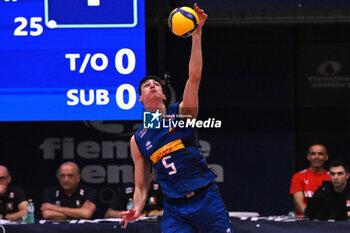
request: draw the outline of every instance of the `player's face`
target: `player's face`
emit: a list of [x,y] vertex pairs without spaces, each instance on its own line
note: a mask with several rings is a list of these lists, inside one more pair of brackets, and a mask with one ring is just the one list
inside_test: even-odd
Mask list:
[[153,79],[149,79],[144,82],[141,87],[141,96],[140,101],[144,100],[146,98],[160,98],[165,100],[165,96],[163,93],[162,87],[161,84]]
[[316,168],[322,168],[324,164],[328,159],[328,155],[324,146],[320,145],[314,145],[309,148],[309,152],[307,156],[307,158],[310,162],[311,167]]
[[4,193],[6,192],[9,182],[10,184],[11,179],[10,175],[8,173],[7,169],[0,167],[0,195],[6,194]]
[[346,185],[347,180],[349,177],[349,173],[346,173],[346,172],[343,166],[339,166],[335,167],[331,167],[329,172],[330,174],[331,181],[333,184],[335,188],[340,187],[342,187]]
[[78,168],[72,164],[65,164],[67,165],[62,165],[59,172],[59,181],[62,188],[67,191],[74,191],[78,185],[80,181],[80,175],[78,171]]

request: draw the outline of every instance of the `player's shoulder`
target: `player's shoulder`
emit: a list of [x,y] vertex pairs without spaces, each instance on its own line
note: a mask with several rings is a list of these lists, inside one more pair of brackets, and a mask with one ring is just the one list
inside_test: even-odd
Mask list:
[[168,107],[168,111],[167,114],[177,114],[179,111],[180,102],[177,102],[173,104]]
[[299,171],[294,174],[296,176],[297,175],[301,175],[306,174],[308,170],[306,169],[302,169],[304,170]]
[[304,169],[300,171],[297,173],[304,174],[302,173],[307,173],[308,169]]
[[148,130],[146,127],[145,129],[143,124],[141,124],[135,133],[131,136],[130,140],[131,142],[134,141],[142,139],[144,137]]
[[305,169],[300,171],[299,171],[294,174],[293,177],[294,179],[302,177],[306,175],[307,173],[307,169]]

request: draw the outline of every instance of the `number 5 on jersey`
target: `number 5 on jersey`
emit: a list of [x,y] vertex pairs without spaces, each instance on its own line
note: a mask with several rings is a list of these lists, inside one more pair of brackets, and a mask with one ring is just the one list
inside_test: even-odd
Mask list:
[[177,173],[177,172],[174,162],[167,164],[166,160],[170,159],[171,157],[170,155],[165,157],[162,159],[162,162],[165,168],[169,168],[173,169],[169,172],[169,175],[172,175]]

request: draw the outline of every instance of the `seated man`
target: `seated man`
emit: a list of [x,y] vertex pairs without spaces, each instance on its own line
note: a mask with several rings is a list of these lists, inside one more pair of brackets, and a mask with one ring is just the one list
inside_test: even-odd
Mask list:
[[309,147],[309,151],[307,157],[310,163],[310,167],[306,169],[295,174],[292,179],[290,189],[290,193],[293,197],[295,206],[295,210],[298,215],[303,215],[307,204],[306,202],[306,198],[310,198],[319,186],[321,186],[323,181],[329,181],[330,179],[328,172],[324,168],[324,163],[328,160],[328,156],[327,151],[325,146],[321,144],[314,144]]
[[97,194],[96,191],[80,183],[80,172],[79,168],[75,163],[71,162],[65,162],[60,166],[59,171],[59,181],[60,185],[45,190],[43,197],[43,203],[41,207],[42,214],[45,219],[90,219],[93,215],[96,210],[96,198]]
[[[151,185],[148,194],[147,200],[144,208],[142,212],[142,216],[163,216],[164,201],[163,194],[160,187],[158,183],[154,182],[151,182]],[[118,196],[111,206],[107,211],[104,218],[115,218],[119,217],[119,212],[124,211],[128,209],[128,201],[132,201],[134,193],[134,183],[130,183],[123,186],[119,190]],[[152,176],[151,174],[150,179],[152,181]]]
[[0,165],[0,218],[14,221],[20,219],[23,215],[27,214],[27,204],[28,204],[26,196],[22,188],[15,186],[9,185],[11,181],[11,176],[7,167]]
[[350,205],[347,204],[350,203],[350,185],[348,180],[350,175],[348,166],[346,165],[341,161],[333,161],[330,166],[329,172],[331,181],[324,181],[322,186],[319,187],[315,192],[313,196],[313,197],[318,198],[346,198],[347,212],[348,217],[350,217]]

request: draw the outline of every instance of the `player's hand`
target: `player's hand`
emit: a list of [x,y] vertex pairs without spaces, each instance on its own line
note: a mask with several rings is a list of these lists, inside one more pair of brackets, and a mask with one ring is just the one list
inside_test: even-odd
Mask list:
[[94,204],[88,200],[86,200],[82,206],[81,208],[88,208],[86,209],[92,208]]
[[193,7],[193,8],[197,14],[198,16],[198,21],[199,19],[197,31],[200,31],[204,24],[208,16],[204,11],[204,10],[199,8],[197,4],[196,2]]
[[122,219],[119,223],[121,224],[125,223],[124,224],[123,228],[125,229],[127,226],[128,222],[134,221],[138,219],[140,217],[140,213],[136,212],[136,210],[135,209],[131,209],[127,211],[122,211],[119,213],[119,217],[123,218]]

